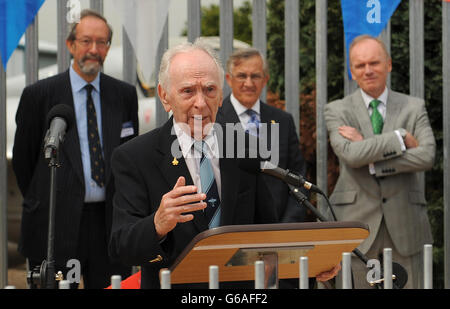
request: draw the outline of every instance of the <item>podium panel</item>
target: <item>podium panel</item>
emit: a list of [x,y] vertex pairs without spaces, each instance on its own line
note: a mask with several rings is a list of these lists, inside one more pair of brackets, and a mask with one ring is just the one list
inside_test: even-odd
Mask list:
[[309,264],[309,277],[313,277],[322,272],[329,270],[339,263],[343,252],[351,252],[363,241],[368,237],[369,233],[367,225],[357,222],[308,222],[306,223],[295,223],[223,226],[205,231],[197,235],[185,249],[170,268],[171,274],[171,280],[172,284],[209,282],[209,265],[215,265],[219,266],[219,278],[220,282],[229,281],[235,281],[254,280],[254,262],[261,259],[265,255],[278,254],[278,279],[299,278],[299,256],[308,256]]

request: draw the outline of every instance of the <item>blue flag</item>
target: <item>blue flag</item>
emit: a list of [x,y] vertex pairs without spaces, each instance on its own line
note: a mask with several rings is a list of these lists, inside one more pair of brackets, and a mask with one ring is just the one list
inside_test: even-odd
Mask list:
[[33,21],[35,16],[44,2],[46,0],[0,0],[0,54],[4,69],[6,70],[7,63],[11,55],[17,46],[21,37],[25,32],[29,24]]
[[[401,1],[402,0],[341,0],[341,5],[343,20],[345,40],[347,59],[347,65],[349,62],[349,47],[354,38],[363,34],[367,34],[377,38],[385,27]],[[350,67],[348,66],[349,79],[351,79]]]

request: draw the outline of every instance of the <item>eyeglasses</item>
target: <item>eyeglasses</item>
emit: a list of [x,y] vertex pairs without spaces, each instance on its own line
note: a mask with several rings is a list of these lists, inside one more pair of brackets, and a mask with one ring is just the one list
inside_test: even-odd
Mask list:
[[251,80],[251,81],[257,83],[255,82],[259,82],[263,79],[263,75],[261,74],[256,73],[248,75],[244,73],[239,73],[235,75],[232,75],[236,80],[240,82],[245,82],[249,76]]
[[86,48],[89,48],[93,46],[91,45],[95,42],[97,48],[100,49],[104,49],[110,45],[110,42],[105,40],[97,40],[95,41],[89,38],[84,38],[80,39],[76,39],[80,44],[82,46]]

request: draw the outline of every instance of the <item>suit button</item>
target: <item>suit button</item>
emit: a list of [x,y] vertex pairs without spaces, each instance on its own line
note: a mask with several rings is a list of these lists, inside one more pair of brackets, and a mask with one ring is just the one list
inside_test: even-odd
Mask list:
[[387,199],[386,198],[382,198],[382,202],[385,203],[387,202]]

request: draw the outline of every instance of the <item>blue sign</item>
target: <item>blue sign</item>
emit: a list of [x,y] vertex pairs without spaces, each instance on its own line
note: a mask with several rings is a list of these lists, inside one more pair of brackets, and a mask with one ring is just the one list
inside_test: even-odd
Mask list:
[[[347,59],[347,65],[349,62],[349,47],[354,38],[363,34],[367,34],[377,38],[385,27],[401,1],[402,0],[341,0],[341,5],[343,20],[345,40]],[[349,79],[351,79],[350,67],[348,66]]]
[[22,36],[25,32],[29,24],[33,21],[35,16],[44,2],[46,0],[0,0],[0,54],[4,69],[6,70],[7,63],[11,55],[17,46]]

